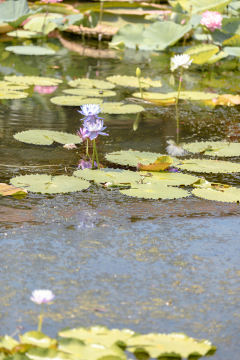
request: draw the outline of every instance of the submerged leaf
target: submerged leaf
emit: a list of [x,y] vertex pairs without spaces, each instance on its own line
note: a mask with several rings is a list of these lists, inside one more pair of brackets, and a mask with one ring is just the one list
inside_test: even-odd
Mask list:
[[240,172],[240,164],[232,162],[216,160],[194,159],[188,159],[186,160],[182,160],[178,162],[180,163],[175,165],[175,166],[181,169],[189,171],[207,173],[235,173]]
[[170,156],[164,155],[160,157],[159,157],[152,163],[146,165],[139,163],[137,167],[139,171],[152,171],[156,172],[165,170],[166,169],[173,164],[173,160]]
[[185,144],[183,144],[183,148],[190,152],[195,153],[201,153],[205,155],[214,156],[230,157],[235,156],[240,156],[240,143],[232,143],[224,141],[218,141],[216,142],[212,141],[208,141],[206,142],[197,142]]
[[22,187],[28,190],[28,191],[45,194],[63,193],[74,192],[83,190],[87,189],[90,185],[88,181],[77,178],[73,176],[69,176],[61,175],[53,177],[49,175],[45,174],[35,174],[37,175],[32,175],[18,176],[10,180],[11,184]]
[[61,144],[78,144],[82,142],[82,140],[79,136],[62,132],[57,131],[45,130],[40,130],[36,129],[38,130],[29,130],[21,132],[15,134],[14,137],[16,140],[31,144],[40,145],[50,145],[54,143],[52,142],[57,142]]

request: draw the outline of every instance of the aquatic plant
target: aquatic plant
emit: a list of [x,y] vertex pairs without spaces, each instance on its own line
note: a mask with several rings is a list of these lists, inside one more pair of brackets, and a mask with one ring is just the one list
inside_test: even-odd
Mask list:
[[217,29],[221,29],[222,25],[222,21],[223,17],[222,16],[219,12],[215,11],[205,11],[202,15],[202,17],[200,21],[201,25],[205,26],[206,28],[212,32]]
[[[54,300],[55,296],[51,290],[44,289],[40,289],[38,290],[34,290],[30,298],[33,302],[39,305],[45,304],[49,304],[50,303]],[[38,331],[41,332],[43,319],[43,314],[42,311],[38,317]]]

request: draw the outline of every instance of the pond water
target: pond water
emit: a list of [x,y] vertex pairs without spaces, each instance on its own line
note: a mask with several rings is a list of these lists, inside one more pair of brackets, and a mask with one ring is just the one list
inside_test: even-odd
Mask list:
[[[49,288],[57,295],[54,304],[48,307],[43,329],[47,334],[56,336],[57,331],[67,326],[88,326],[96,324],[122,328],[127,327],[140,332],[183,332],[197,338],[207,338],[219,348],[214,358],[219,360],[238,359],[239,341],[239,324],[240,276],[239,249],[240,205],[206,201],[193,197],[180,200],[155,201],[126,197],[115,190],[101,189],[93,186],[86,191],[69,194],[49,196],[30,193],[22,200],[6,197],[0,199],[1,268],[0,289],[1,305],[0,334],[12,334],[17,329],[26,330],[33,329],[36,325],[39,308],[29,300],[32,290],[39,288]],[[80,124],[77,108],[55,106],[50,101],[51,95],[34,94],[23,100],[2,101],[0,109],[0,156],[1,182],[8,182],[12,176],[32,173],[71,174],[76,167],[83,150],[68,151],[60,145],[46,146],[27,145],[16,141],[13,136],[16,132],[36,128],[65,131],[75,133]],[[61,95],[61,89],[67,88],[66,81],[78,77],[103,78],[115,74],[135,75],[136,66],[140,66],[144,75],[163,80],[163,89],[170,90],[169,57],[165,55],[154,55],[130,51],[112,56],[103,44],[88,44],[88,53],[91,57],[61,48],[57,40],[51,39],[52,46],[59,47],[58,55],[49,58],[18,56],[1,51],[2,55],[0,69],[2,77],[7,74],[51,76],[61,78],[65,81],[54,94]],[[160,107],[146,104],[146,111],[140,115],[138,129],[134,132],[133,125],[137,115],[106,115],[104,119],[110,136],[101,138],[98,144],[101,160],[104,164],[104,154],[111,151],[132,149],[150,151],[165,152],[166,140],[175,138],[175,107]],[[232,136],[238,137],[239,112],[237,107],[225,107],[212,108],[192,103],[180,103],[181,141],[226,139]],[[183,86],[187,89],[207,89],[211,91],[232,91],[239,82],[238,64],[234,61],[224,62],[225,68],[217,68],[217,72],[210,74],[205,70],[191,70],[184,74]],[[209,180],[239,185],[239,175],[205,176]],[[223,78],[222,83],[225,88],[219,89],[213,86],[213,79]],[[119,94],[119,99],[131,98],[131,91],[124,89]],[[81,48],[81,42],[67,38],[69,42],[73,41]],[[3,49],[9,42],[5,42],[0,45]]]

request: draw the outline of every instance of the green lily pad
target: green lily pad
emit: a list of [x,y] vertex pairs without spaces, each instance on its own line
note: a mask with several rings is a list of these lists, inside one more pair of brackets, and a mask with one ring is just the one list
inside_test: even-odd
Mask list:
[[221,11],[232,1],[230,0],[200,0],[202,1],[196,0],[175,0],[173,1],[169,1],[169,2],[172,6],[176,6],[178,4],[185,10],[192,14],[201,13],[207,10],[216,11]]
[[146,184],[140,184],[132,186],[130,189],[119,190],[122,194],[133,197],[135,197],[147,199],[174,199],[187,197],[191,195],[188,191],[174,187],[168,186],[160,185],[157,183],[148,183]]
[[216,54],[219,50],[218,46],[210,44],[202,44],[200,45],[194,46],[187,49],[184,53],[189,55],[193,61],[193,63],[201,65],[202,64],[206,63],[212,56]]
[[88,328],[76,328],[68,330],[64,330],[59,332],[59,336],[66,338],[77,339],[82,341],[86,344],[98,344],[109,347],[114,345],[125,346],[127,341],[131,336],[136,335],[134,331],[127,329],[120,330],[118,329],[109,329],[105,327],[101,326],[95,326]]
[[[201,101],[206,100],[210,100],[218,97],[218,94],[198,91],[181,91],[179,97],[181,99],[192,100]],[[178,94],[177,92],[162,93],[154,92],[143,92],[143,98],[146,100],[164,100],[174,98],[176,98]],[[132,96],[139,98],[141,98],[141,94],[142,93],[138,92],[137,93],[133,93]]]
[[104,183],[109,183],[109,186],[124,186],[129,185],[132,183],[136,183],[141,181],[141,177],[139,173],[128,170],[117,169],[107,168],[102,168],[104,169],[92,170],[90,169],[78,170],[73,173],[73,175],[87,180],[92,180],[95,182],[99,184]]
[[33,32],[42,33],[46,35],[57,28],[57,24],[53,21],[50,20],[62,18],[63,18],[62,15],[58,14],[37,14],[39,15],[32,17],[24,26],[24,30],[28,30]]
[[92,89],[84,88],[76,88],[74,89],[69,89],[63,90],[64,93],[72,95],[75,95],[83,97],[111,97],[116,96],[116,92],[109,90]]
[[8,350],[12,350],[13,348],[19,344],[15,339],[11,337],[6,335],[7,336],[0,337],[0,349],[3,348]]
[[126,165],[136,167],[140,163],[146,165],[147,165],[154,162],[158,157],[162,156],[162,154],[158,153],[148,152],[144,152],[132,150],[121,150],[123,151],[118,151],[106,154],[105,157],[110,162],[122,165]]
[[67,96],[57,96],[50,99],[51,102],[56,105],[65,106],[80,106],[86,104],[102,104],[102,100],[99,98],[87,98],[82,96],[78,96],[71,95]]
[[215,54],[212,56],[207,60],[207,64],[213,64],[228,56],[228,54],[223,51],[218,52],[220,53]]
[[54,50],[44,47],[31,45],[29,46],[22,46],[20,45],[16,46],[9,46],[4,49],[19,55],[32,55],[36,56],[45,55],[54,55],[56,52]]
[[[72,356],[71,355],[53,348],[47,348],[35,347],[31,347],[26,353],[26,359],[37,360],[74,360]],[[13,360],[17,360],[19,359],[15,359]],[[25,359],[21,359],[19,360],[23,360]]]
[[223,50],[225,53],[231,56],[240,57],[240,47],[224,47]]
[[[139,86],[139,82],[137,77],[133,76],[129,76],[115,75],[116,76],[111,76],[107,77],[107,80],[115,84],[116,85],[118,85],[126,87],[134,87],[138,88]],[[148,78],[141,77],[140,79],[142,88],[157,87],[161,87],[162,85],[161,81],[155,81]]]
[[193,153],[201,153],[205,155],[214,156],[227,157],[240,156],[240,143],[231,143],[222,141],[214,142],[209,141],[207,142],[197,142],[185,144],[184,143],[182,147],[186,150]]
[[19,38],[34,38],[39,37],[39,34],[35,33],[37,32],[27,30],[17,29],[19,30],[12,31],[7,33],[8,36]]
[[4,79],[5,80],[15,84],[22,85],[30,85],[49,86],[53,86],[62,83],[62,80],[53,78],[36,76],[18,76],[13,75],[9,76],[5,76]]
[[11,90],[8,91],[2,88],[2,90],[0,87],[0,99],[22,99],[28,97],[28,93],[19,91],[15,91]]
[[19,335],[19,336],[21,343],[26,344],[30,344],[36,346],[42,347],[43,348],[47,348],[55,346],[57,342],[56,340],[51,338],[43,333],[39,331],[29,331],[22,335]]
[[133,104],[125,104],[127,105],[117,102],[106,102],[101,105],[101,113],[114,114],[125,114],[138,113],[144,111],[144,109],[142,106]]
[[28,190],[28,191],[45,194],[66,193],[79,191],[87,189],[91,185],[88,181],[77,178],[78,177],[61,175],[53,177],[49,175],[45,174],[35,174],[37,175],[32,175],[18,176],[10,180],[11,184],[15,186],[24,188]]
[[27,85],[23,85],[21,84],[17,85],[8,81],[0,81],[0,91],[11,91],[24,90],[29,88],[29,86]]
[[69,86],[74,87],[92,88],[104,90],[110,90],[114,88],[115,86],[115,85],[109,82],[102,80],[95,79],[81,78],[77,78],[79,79],[72,80],[68,82]]
[[139,172],[140,175],[145,176],[145,178],[144,182],[156,183],[160,185],[164,185],[181,186],[181,185],[186,186],[192,185],[194,183],[200,178],[197,177],[192,175],[180,173],[160,172],[150,172],[143,171]]
[[222,188],[219,183],[219,186],[203,188],[197,188],[192,191],[192,193],[196,196],[204,199],[218,201],[222,202],[239,203],[240,201],[240,188],[232,187],[226,187],[226,189],[223,185]]
[[240,164],[232,162],[216,160],[194,159],[188,159],[186,160],[182,160],[178,162],[180,163],[175,165],[175,166],[181,169],[194,172],[207,173],[235,173],[240,172]]
[[57,131],[45,130],[28,130],[26,131],[20,132],[15,134],[14,137],[17,140],[26,143],[38,145],[51,145],[54,143],[52,142],[57,142],[61,144],[78,144],[82,142],[82,140],[79,136],[62,132]]
[[130,352],[139,353],[137,352],[145,353],[149,354],[150,358],[170,357],[171,358],[182,358],[186,359],[192,356],[204,356],[214,351],[215,347],[207,340],[198,341],[184,334],[179,333],[165,334],[157,334],[152,333],[145,335],[138,335],[129,339],[127,348]]

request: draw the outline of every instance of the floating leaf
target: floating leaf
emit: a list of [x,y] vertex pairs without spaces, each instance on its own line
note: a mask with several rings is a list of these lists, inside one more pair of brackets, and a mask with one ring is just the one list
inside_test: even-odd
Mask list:
[[63,90],[64,93],[72,95],[75,95],[83,97],[111,97],[116,96],[116,92],[109,90],[92,89],[84,88],[76,88],[74,89],[69,89]]
[[[33,360],[73,360],[72,356],[71,355],[60,351],[54,348],[47,348],[35,347],[31,347],[26,353],[26,360],[30,359]],[[21,360],[25,360],[25,358],[23,359],[19,359]],[[15,360],[20,360],[18,359],[12,359]]]
[[218,52],[220,53],[215,54],[207,60],[207,64],[213,64],[228,56],[228,54],[223,51]]
[[40,37],[38,36],[40,35],[35,32],[27,30],[17,29],[19,30],[12,31],[7,33],[8,36],[19,38],[33,38]]
[[99,184],[104,183],[109,183],[110,186],[124,186],[141,181],[141,177],[139,173],[128,170],[116,169],[106,168],[102,168],[104,169],[92,170],[90,169],[78,170],[73,173],[74,176],[80,177],[87,180],[92,180],[97,183]]
[[224,94],[220,95],[218,97],[211,100],[206,101],[205,103],[208,105],[217,106],[217,105],[226,106],[235,106],[240,104],[240,95]]
[[102,80],[95,79],[81,78],[77,78],[79,79],[72,80],[67,83],[72,87],[75,87],[92,88],[104,90],[110,90],[114,88],[115,86],[115,85],[109,82]]
[[194,183],[198,180],[198,177],[187,174],[179,173],[161,172],[148,172],[142,171],[139,174],[146,177],[145,178],[144,182],[158,183],[159,185],[186,186],[192,185]]
[[11,185],[6,184],[4,183],[0,183],[0,195],[3,196],[11,196],[9,195],[18,196],[22,196],[22,195],[26,196],[27,192],[25,189],[18,188]]
[[39,331],[30,331],[23,334],[24,335],[19,335],[19,336],[21,343],[34,345],[37,346],[44,348],[47,348],[55,346],[57,342],[56,340],[51,338],[43,333]]
[[49,14],[45,13],[47,14],[41,14],[33,17],[24,25],[24,29],[27,30],[34,32],[41,33],[45,35],[49,34],[49,33],[57,28],[57,24],[54,22],[50,20],[53,19],[59,19],[63,18],[61,15],[57,14]]
[[[116,76],[111,76],[107,77],[107,80],[115,84],[116,85],[118,85],[126,87],[134,87],[138,88],[139,86],[139,81],[137,77],[133,76],[115,75]],[[162,85],[161,81],[155,81],[148,78],[141,77],[140,79],[142,88],[157,87],[161,87]]]
[[17,90],[24,90],[29,88],[29,86],[27,85],[23,85],[21,84],[17,85],[8,81],[0,81],[0,91],[13,91],[15,92]]
[[[179,98],[181,99],[192,100],[201,101],[206,100],[210,100],[218,97],[218,94],[202,92],[200,91],[181,91],[180,94]],[[178,94],[177,92],[162,93],[154,92],[143,92],[143,96],[144,100],[149,100],[147,101],[156,100],[170,100],[176,98]],[[141,98],[141,94],[142,93],[139,92],[131,94],[135,97],[140,98]]]
[[11,76],[5,76],[4,79],[5,80],[15,84],[28,85],[51,86],[57,85],[63,82],[61,81],[63,80],[53,78],[36,76],[17,76],[13,75]]
[[31,144],[40,145],[50,145],[54,142],[57,142],[61,144],[78,144],[82,142],[82,140],[79,136],[62,132],[57,131],[45,130],[29,130],[21,132],[15,134],[14,137],[16,140]]
[[144,111],[144,109],[142,106],[133,104],[125,104],[127,105],[117,102],[119,103],[110,102],[101,104],[101,111],[102,113],[113,114],[123,114],[138,113]]
[[79,179],[79,178],[73,176],[69,176],[61,175],[53,177],[49,175],[45,174],[35,174],[37,175],[32,175],[18,176],[10,180],[11,184],[18,187],[22,187],[28,190],[28,191],[45,194],[63,193],[74,192],[83,190],[87,189],[90,185],[89,181]]
[[229,55],[237,57],[240,57],[240,47],[225,47],[224,46],[223,51]]
[[130,166],[137,167],[138,163],[144,164],[146,165],[154,161],[159,157],[163,155],[159,153],[148,152],[144,152],[132,150],[121,150],[123,151],[118,151],[106,154],[106,159],[111,162],[114,163],[122,165],[126,165]]
[[132,186],[130,189],[119,190],[121,193],[128,196],[141,198],[148,199],[174,199],[187,197],[191,195],[188,191],[174,187],[168,186],[160,185],[156,183],[148,183],[146,184],[140,184]]
[[157,172],[162,171],[168,168],[173,163],[173,159],[170,156],[164,155],[160,157],[159,157],[152,163],[146,165],[139,163],[137,167],[139,171],[150,171]]
[[194,153],[201,153],[205,155],[214,156],[230,157],[235,156],[240,156],[240,143],[232,143],[223,141],[213,142],[209,141],[207,142],[197,142],[185,144],[183,144],[183,148],[188,151]]
[[11,350],[16,346],[19,344],[15,339],[11,337],[6,335],[7,336],[0,337],[0,349],[4,349]]
[[186,159],[188,160],[182,160],[178,162],[180,163],[175,165],[175,166],[181,169],[189,171],[207,173],[231,173],[240,172],[240,164],[232,162],[216,160],[190,159]]
[[212,10],[221,11],[232,1],[230,0],[200,0],[202,1],[196,0],[176,0],[172,1],[170,0],[169,2],[172,6],[176,6],[176,4],[178,4],[185,10],[192,14],[201,13],[207,10]]
[[13,91],[1,88],[0,89],[0,99],[22,99],[28,97],[28,93],[19,91]]
[[37,56],[44,55],[54,55],[55,53],[55,51],[51,49],[44,47],[31,45],[29,46],[23,46],[20,45],[16,46],[9,46],[4,49],[19,55],[33,55]]
[[105,327],[101,326],[95,326],[88,328],[76,328],[68,330],[64,330],[59,332],[59,336],[66,338],[71,338],[81,340],[86,344],[98,344],[103,345],[109,347],[113,345],[117,345],[126,346],[126,342],[131,336],[135,335],[134,331],[127,329],[120,330],[118,329],[109,329]]
[[184,53],[189,55],[193,61],[193,63],[198,64],[200,65],[205,63],[215,54],[216,54],[219,50],[218,46],[210,44],[202,44],[200,45],[194,46],[187,49]]
[[152,333],[145,335],[138,335],[129,339],[127,349],[132,352],[137,353],[148,353],[150,358],[170,357],[171,358],[191,358],[191,356],[204,356],[212,352],[216,349],[210,342],[206,340],[198,341],[184,334],[179,333],[165,334],[156,334]]
[[197,188],[192,191],[193,194],[198,197],[209,200],[219,201],[224,202],[239,203],[240,201],[240,188],[233,187],[231,186],[225,187],[225,185],[221,184],[213,184],[215,183],[211,184],[211,187],[203,188]]
[[99,98],[88,98],[81,96],[77,96],[71,95],[73,96],[68,95],[70,96],[60,96],[54,97],[50,99],[51,102],[56,105],[67,106],[80,106],[86,104],[101,104],[102,102],[103,101]]

